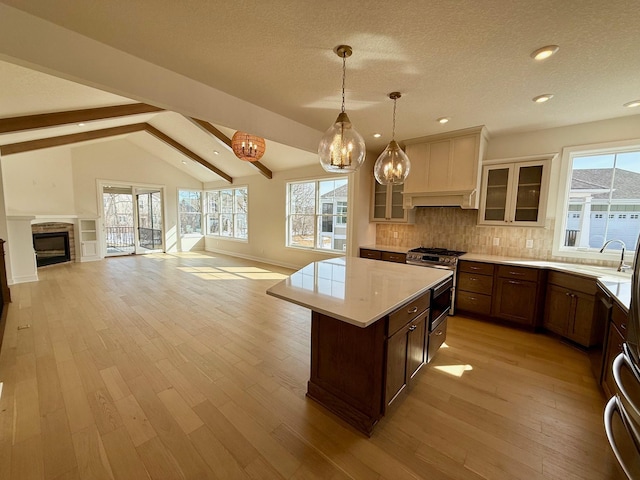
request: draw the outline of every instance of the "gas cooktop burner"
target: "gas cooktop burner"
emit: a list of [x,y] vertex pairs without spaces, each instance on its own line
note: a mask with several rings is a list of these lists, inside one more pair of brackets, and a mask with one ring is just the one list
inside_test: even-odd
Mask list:
[[467,252],[458,251],[454,251],[443,248],[433,248],[420,247],[413,249],[409,250],[409,252],[413,252],[417,253],[433,255],[444,256],[457,257],[462,255]]

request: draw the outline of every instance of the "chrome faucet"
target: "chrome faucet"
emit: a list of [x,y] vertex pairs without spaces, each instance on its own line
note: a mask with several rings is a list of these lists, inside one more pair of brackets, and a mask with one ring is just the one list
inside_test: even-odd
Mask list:
[[617,269],[618,272],[625,272],[627,268],[630,268],[630,265],[625,264],[624,261],[624,256],[626,247],[625,243],[621,240],[615,239],[611,239],[606,242],[600,250],[600,253],[603,253],[605,249],[610,243],[615,242],[620,243],[622,249],[620,263]]

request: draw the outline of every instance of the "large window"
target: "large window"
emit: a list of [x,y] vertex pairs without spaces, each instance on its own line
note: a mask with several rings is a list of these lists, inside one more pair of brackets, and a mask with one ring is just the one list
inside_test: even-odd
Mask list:
[[[558,219],[558,228],[562,230],[556,236],[556,247],[560,252],[591,253],[596,254],[607,241],[615,239],[624,242],[628,250],[637,251],[637,242],[640,229],[640,147],[630,148],[621,148],[586,152],[572,151],[565,160],[568,164],[566,194],[560,200],[564,209],[563,217]],[[606,250],[620,251],[622,245],[618,242],[614,242]]]
[[347,238],[347,199],[348,181],[346,177],[337,179],[287,183],[287,246],[326,250],[345,251]]
[[248,224],[247,220],[248,204],[248,191],[247,187],[242,187],[238,188],[234,188],[214,190],[206,192],[207,217],[207,234],[209,235],[247,240],[248,236]]
[[180,235],[186,235],[195,234],[202,235],[202,192],[189,190],[179,190],[178,195],[178,213],[180,229]]

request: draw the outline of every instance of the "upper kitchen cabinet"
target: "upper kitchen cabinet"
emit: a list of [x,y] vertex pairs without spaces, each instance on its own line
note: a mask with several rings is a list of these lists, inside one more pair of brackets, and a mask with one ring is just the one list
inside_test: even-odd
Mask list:
[[480,177],[482,161],[487,142],[487,133],[484,126],[461,130],[404,141],[407,154],[411,162],[411,170],[404,184],[404,208],[412,208],[418,206],[459,206],[463,208],[477,209],[479,205]]
[[415,210],[405,209],[403,206],[403,191],[404,185],[380,185],[374,178],[374,185],[372,191],[372,202],[370,210],[370,221],[378,223],[413,223],[415,216]]
[[543,226],[545,222],[549,180],[550,161],[555,155],[547,155],[533,159],[529,158],[520,161],[516,159],[509,161],[497,161],[485,162],[483,169],[480,207],[478,220],[478,224],[497,225]]

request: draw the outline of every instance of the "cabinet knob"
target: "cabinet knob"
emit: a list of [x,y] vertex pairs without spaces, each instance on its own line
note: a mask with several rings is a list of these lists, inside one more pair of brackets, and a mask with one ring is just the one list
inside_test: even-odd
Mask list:
[[437,336],[441,336],[443,333],[443,331],[441,330],[439,330],[435,332],[436,337]]
[[412,325],[409,329],[409,331],[414,331],[417,327],[417,325]]

